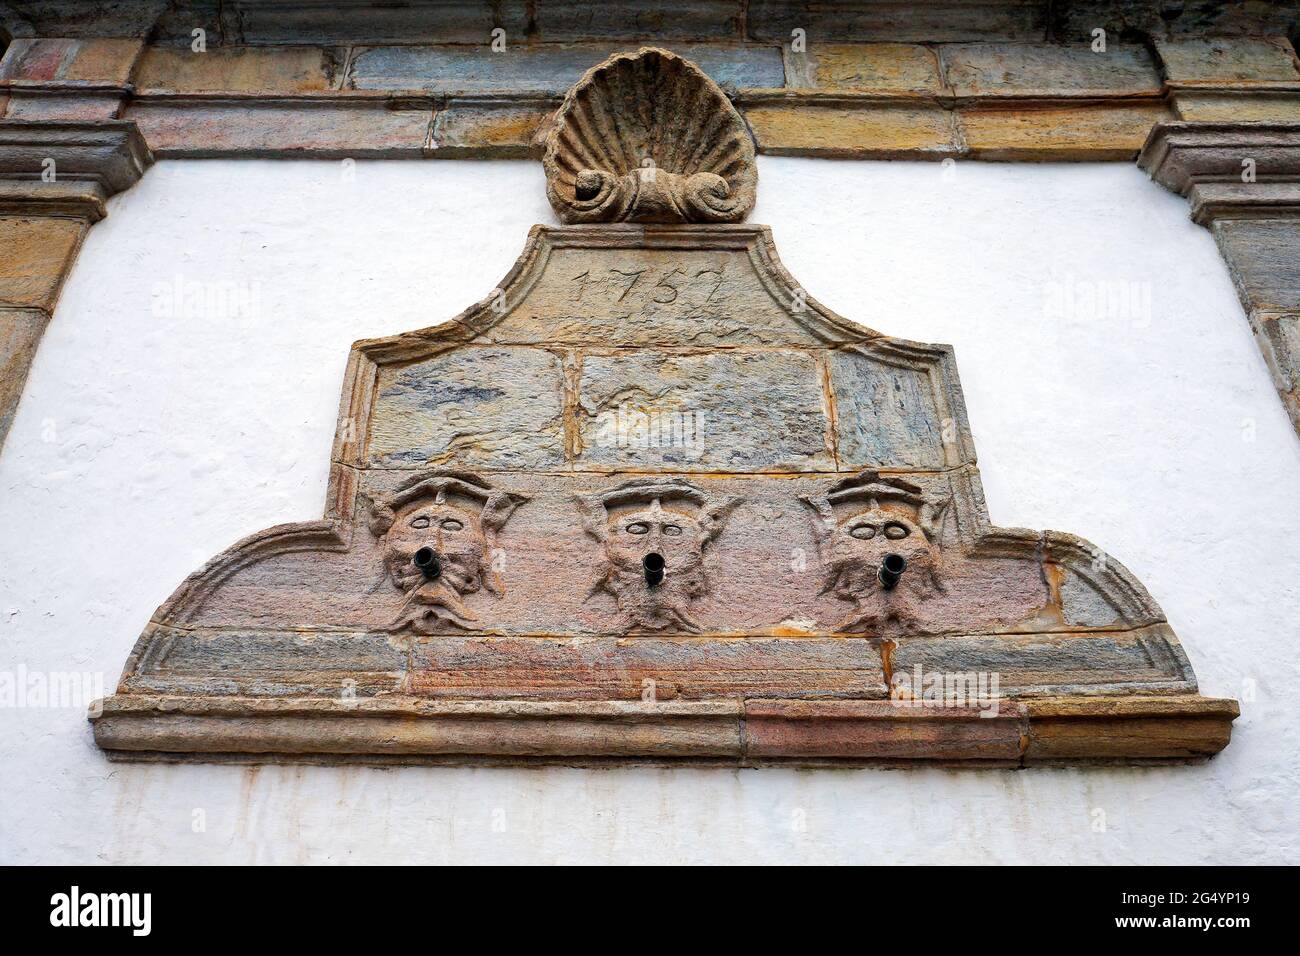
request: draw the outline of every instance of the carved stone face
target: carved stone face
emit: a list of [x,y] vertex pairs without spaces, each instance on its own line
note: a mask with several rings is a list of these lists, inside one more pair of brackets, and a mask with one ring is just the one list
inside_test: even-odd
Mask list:
[[628,629],[700,631],[700,627],[689,611],[690,603],[709,589],[704,560],[705,547],[718,533],[738,498],[713,498],[693,484],[675,479],[638,479],[596,496],[580,499],[587,531],[603,543],[605,561],[603,572],[591,592],[604,591],[613,595]]
[[477,513],[443,502],[419,502],[399,514],[385,537],[384,548],[385,564],[395,584],[404,591],[430,578],[414,559],[421,549],[430,549],[439,573],[433,580],[440,580],[461,595],[479,590],[481,576],[487,557],[487,548]]
[[898,554],[907,561],[907,574],[928,576],[933,569],[934,559],[932,546],[921,528],[903,514],[883,509],[872,509],[852,516],[837,526],[832,539],[830,555],[832,566],[840,573],[836,588],[859,595],[879,585],[877,574],[886,554]]
[[[855,609],[834,626],[836,631],[889,636],[891,632],[928,633],[930,615],[926,604],[941,590],[941,550],[936,542],[940,522],[949,502],[923,494],[921,488],[903,479],[866,471],[834,484],[826,493],[801,499],[816,512],[815,529],[826,573],[821,590],[853,604]],[[906,562],[888,586],[880,580],[882,567],[891,554]]]
[[372,531],[380,536],[386,575],[406,596],[390,628],[398,631],[408,628],[423,634],[442,633],[447,626],[468,630],[477,626],[477,617],[461,599],[485,587],[499,596],[503,591],[490,563],[497,532],[526,497],[495,489],[473,474],[457,472],[436,472],[416,477],[390,496],[372,502]]
[[698,569],[702,565],[704,536],[697,520],[692,516],[671,510],[665,510],[657,504],[653,508],[631,512],[613,520],[606,548],[607,555],[616,567],[642,574],[646,555],[659,554],[665,561],[665,577],[678,577]]

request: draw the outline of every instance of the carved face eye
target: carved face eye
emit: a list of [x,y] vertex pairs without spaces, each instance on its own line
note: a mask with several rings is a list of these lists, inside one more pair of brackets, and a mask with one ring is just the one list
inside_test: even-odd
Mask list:
[[854,526],[850,529],[849,533],[852,537],[863,540],[872,538],[876,534],[876,530],[874,526],[869,524],[862,524]]
[[464,529],[464,524],[459,520],[452,518],[446,518],[441,523],[442,529],[448,531],[458,531]]
[[648,533],[649,529],[648,523],[640,522],[635,522],[628,525],[626,530],[629,534],[640,535]]
[[681,535],[683,530],[679,525],[664,525],[662,529],[664,534],[667,536],[677,536]]
[[906,537],[910,534],[910,530],[905,526],[896,522],[888,522],[884,528],[884,533],[887,538],[895,540],[901,539]]
[[426,516],[417,516],[410,521],[410,527],[417,529],[423,529],[428,527],[430,523],[430,519]]

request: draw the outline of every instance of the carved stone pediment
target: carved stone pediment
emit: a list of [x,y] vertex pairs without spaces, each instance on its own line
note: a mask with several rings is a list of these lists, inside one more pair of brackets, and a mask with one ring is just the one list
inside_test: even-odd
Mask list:
[[[190,577],[147,625],[95,729],[100,744],[122,759],[206,757],[394,761],[659,759],[721,762],[955,760],[1010,766],[1038,760],[1177,759],[1208,755],[1226,744],[1236,703],[1199,698],[1192,669],[1158,606],[1120,563],[1073,535],[993,527],[986,511],[952,350],[890,337],[846,321],[819,304],[784,270],[762,225],[615,224],[534,227],[520,260],[497,289],[448,323],[352,346],[323,521],[275,527],[236,544]],[[926,704],[934,676],[971,678],[983,693]]]

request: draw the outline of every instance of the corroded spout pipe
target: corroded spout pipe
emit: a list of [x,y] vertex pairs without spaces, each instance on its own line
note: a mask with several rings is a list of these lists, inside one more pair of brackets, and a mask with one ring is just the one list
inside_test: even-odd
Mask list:
[[905,558],[895,553],[890,553],[885,555],[878,570],[877,578],[882,588],[886,590],[892,590],[898,583],[907,567],[907,563]]
[[643,565],[646,583],[650,587],[656,586],[664,580],[665,558],[659,553],[651,552],[643,557]]
[[436,580],[441,574],[441,563],[435,551],[428,546],[418,549],[413,557],[413,562],[422,572],[427,580]]

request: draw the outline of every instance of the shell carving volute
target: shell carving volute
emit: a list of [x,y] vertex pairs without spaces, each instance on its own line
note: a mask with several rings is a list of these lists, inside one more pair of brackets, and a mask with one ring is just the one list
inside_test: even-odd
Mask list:
[[745,122],[718,85],[691,62],[662,49],[644,48],[635,53],[617,54],[587,72],[565,98],[546,137],[544,157],[548,197],[563,223],[654,222],[722,223],[743,221],[754,203],[757,177],[753,142]]

